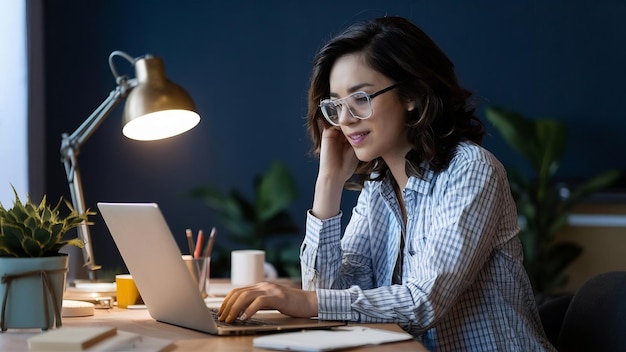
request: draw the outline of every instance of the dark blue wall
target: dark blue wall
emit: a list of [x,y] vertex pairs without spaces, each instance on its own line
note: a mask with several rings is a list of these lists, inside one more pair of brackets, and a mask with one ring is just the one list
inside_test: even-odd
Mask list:
[[[605,168],[625,169],[626,153],[622,140],[626,129],[626,109],[624,105],[626,73],[626,1],[534,1],[516,2],[480,1],[253,1],[56,0],[45,2],[46,136],[46,192],[50,198],[70,197],[58,151],[61,133],[73,131],[116,86],[106,61],[113,50],[122,50],[136,57],[149,53],[162,57],[169,77],[190,92],[203,119],[197,128],[183,135],[159,142],[135,142],[121,135],[121,105],[82,148],[79,160],[88,208],[95,209],[98,201],[154,201],[160,204],[182,248],[185,228],[208,229],[217,222],[204,204],[181,195],[194,186],[212,185],[225,191],[235,187],[250,195],[253,177],[267,168],[273,160],[282,160],[297,176],[300,196],[291,211],[302,225],[305,211],[310,207],[317,164],[308,154],[309,142],[304,126],[307,87],[312,58],[327,39],[357,19],[399,14],[412,20],[430,34],[455,63],[461,82],[480,97],[479,117],[487,105],[500,105],[533,117],[552,117],[566,122],[571,130],[571,144],[559,174],[565,179],[585,178]],[[99,215],[92,230],[96,261],[108,268],[120,265],[120,257]],[[506,164],[525,168],[524,160],[512,153],[493,129],[484,144]],[[125,60],[117,60],[118,71],[134,74]],[[354,193],[345,198],[344,211],[349,211]]]

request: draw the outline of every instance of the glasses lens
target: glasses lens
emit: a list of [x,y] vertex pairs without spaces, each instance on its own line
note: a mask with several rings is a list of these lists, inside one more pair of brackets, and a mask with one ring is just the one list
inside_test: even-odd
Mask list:
[[322,112],[328,121],[332,124],[338,124],[341,105],[337,106],[333,101],[327,99],[321,102],[320,105]]
[[363,92],[356,92],[345,98],[348,106],[352,115],[357,118],[365,119],[370,117],[372,112],[371,106],[370,99],[369,95]]

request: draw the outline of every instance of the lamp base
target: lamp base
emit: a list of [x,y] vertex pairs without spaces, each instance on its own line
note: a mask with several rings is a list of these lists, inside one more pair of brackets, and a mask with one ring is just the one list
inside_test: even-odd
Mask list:
[[116,286],[114,282],[104,282],[82,281],[74,281],[67,287],[66,287],[63,298],[66,300],[71,300],[89,302],[94,304],[96,308],[100,308],[105,309],[112,308],[114,300],[116,296]]
[[92,303],[82,301],[68,300],[64,299],[62,306],[62,317],[75,317],[94,316],[94,311],[95,305]]

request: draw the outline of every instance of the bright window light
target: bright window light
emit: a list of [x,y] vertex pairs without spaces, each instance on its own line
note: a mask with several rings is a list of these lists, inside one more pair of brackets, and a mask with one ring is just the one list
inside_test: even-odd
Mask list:
[[0,202],[6,207],[12,207],[14,196],[11,185],[15,187],[21,197],[28,192],[28,177],[27,106],[27,72],[26,27],[26,0],[2,0],[0,4],[0,67],[6,68],[3,72],[0,81],[0,165],[2,165],[0,175]]

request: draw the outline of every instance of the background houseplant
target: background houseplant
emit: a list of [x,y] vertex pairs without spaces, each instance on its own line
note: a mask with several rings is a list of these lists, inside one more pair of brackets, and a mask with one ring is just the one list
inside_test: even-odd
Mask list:
[[[266,253],[266,261],[273,265],[278,273],[279,277],[299,277],[299,239],[294,236],[299,230],[288,210],[289,205],[297,198],[297,193],[295,179],[287,167],[282,162],[274,162],[264,173],[255,177],[254,182],[254,200],[247,199],[240,190],[234,189],[227,193],[223,193],[212,187],[198,187],[191,190],[188,195],[201,199],[215,212],[234,245],[243,249],[263,249]],[[212,272],[218,276],[226,274],[230,266],[229,257],[229,250],[224,246],[216,246],[217,258],[212,258]]]
[[509,146],[525,157],[535,173],[527,177],[514,168],[507,167],[511,191],[516,202],[521,228],[519,235],[523,245],[524,255],[524,264],[538,298],[552,295],[554,290],[566,284],[567,278],[563,271],[582,253],[582,248],[577,244],[565,241],[556,241],[555,237],[566,223],[572,209],[589,195],[612,184],[620,177],[619,172],[614,170],[605,171],[577,185],[564,188],[558,184],[555,176],[567,146],[568,138],[567,128],[563,123],[550,119],[529,119],[515,112],[497,107],[488,107],[486,111],[486,117],[498,130]]
[[53,207],[46,203],[46,195],[38,205],[33,204],[29,198],[23,203],[13,187],[15,198],[13,207],[7,209],[0,202],[0,275],[2,279],[0,286],[1,309],[0,314],[0,327],[2,331],[12,328],[48,328],[61,325],[60,314],[68,262],[67,255],[58,253],[60,249],[67,245],[83,246],[82,240],[76,238],[64,239],[64,235],[70,230],[87,221],[88,216],[96,213],[87,211],[83,214],[78,214],[67,201],[68,215],[61,215],[60,210],[62,199]]

